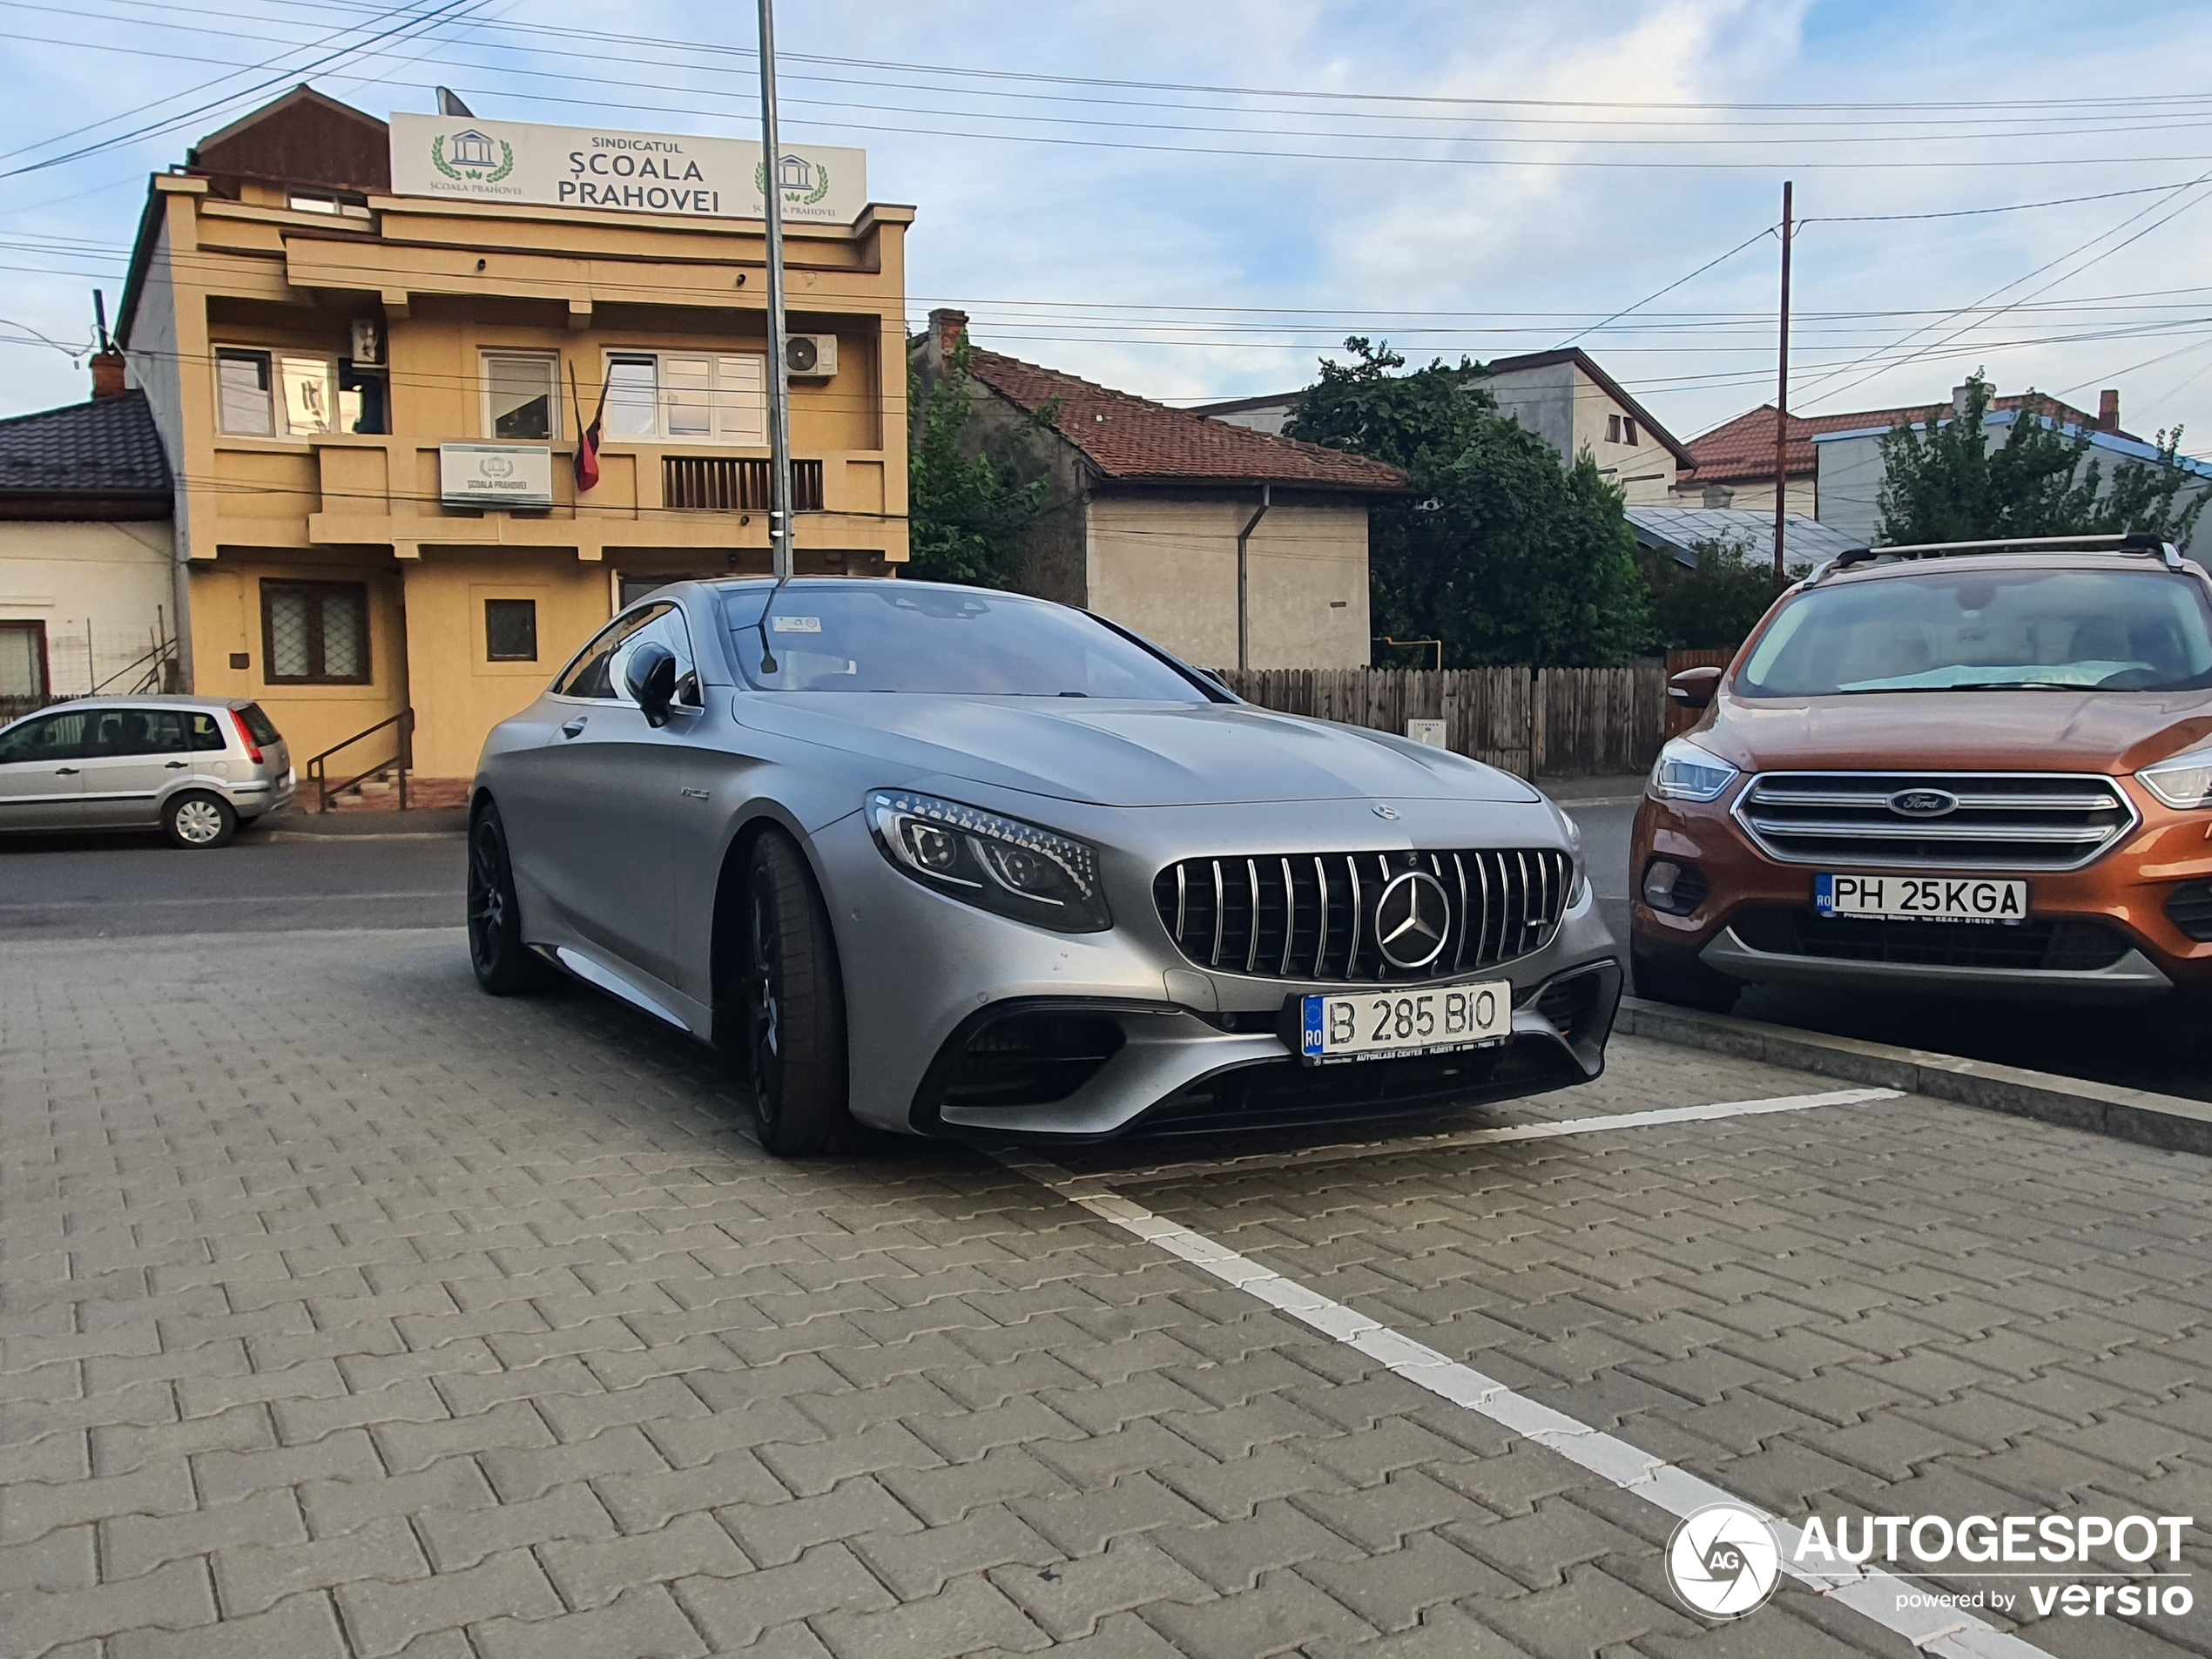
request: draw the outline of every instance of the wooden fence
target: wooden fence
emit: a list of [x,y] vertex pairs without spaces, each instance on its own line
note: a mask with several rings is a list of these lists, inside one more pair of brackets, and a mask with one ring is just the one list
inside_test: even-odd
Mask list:
[[1527,778],[1634,772],[1649,769],[1666,733],[1665,664],[1656,658],[1623,668],[1532,670],[1513,667],[1452,671],[1390,669],[1218,671],[1224,682],[1245,699],[1271,709],[1404,734],[1409,719],[1442,719],[1447,748]]

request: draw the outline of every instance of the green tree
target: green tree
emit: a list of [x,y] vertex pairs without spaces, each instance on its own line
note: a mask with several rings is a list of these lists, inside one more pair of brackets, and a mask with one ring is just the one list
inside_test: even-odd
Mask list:
[[2004,443],[1991,447],[1986,425],[1993,388],[1979,372],[1968,381],[1966,407],[1947,421],[1921,428],[1901,425],[1880,440],[1885,476],[1879,493],[1880,543],[1892,544],[2137,531],[2186,544],[2205,503],[2202,489],[2184,502],[2180,493],[2192,476],[2177,463],[2181,429],[2159,434],[2155,460],[2125,459],[2113,468],[2108,489],[2088,431],[2067,428],[2055,408],[2037,403],[2020,410]]
[[1442,639],[1446,664],[1597,665],[1622,663],[1649,647],[1652,630],[1648,600],[1620,490],[1606,481],[1587,453],[1567,466],[1543,439],[1497,414],[1477,366],[1465,359],[1403,374],[1404,357],[1361,336],[1346,340],[1352,363],[1322,365],[1319,381],[1304,394],[1287,434],[1400,466],[1409,475],[1411,498],[1375,507],[1370,517],[1371,616],[1378,635]]
[[915,577],[1001,589],[1015,588],[1021,574],[1023,536],[1045,505],[1046,482],[1019,482],[1010,457],[973,451],[965,438],[973,408],[969,346],[964,338],[946,362],[946,372],[930,386],[909,368],[910,435],[909,497],[910,574]]
[[[1740,644],[1771,605],[1777,595],[1770,563],[1751,559],[1751,544],[1740,537],[1699,541],[1691,545],[1699,560],[1695,569],[1686,569],[1662,554],[1650,573],[1651,606],[1659,643],[1669,650],[1728,648]],[[1802,574],[1806,567],[1800,565],[1792,573]]]

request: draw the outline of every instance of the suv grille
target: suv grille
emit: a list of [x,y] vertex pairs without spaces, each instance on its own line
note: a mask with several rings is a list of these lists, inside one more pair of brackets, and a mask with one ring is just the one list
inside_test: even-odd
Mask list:
[[1757,907],[1730,918],[1731,927],[1753,948],[1778,954],[1843,961],[1918,966],[2054,971],[2094,971],[2118,962],[2129,948],[2125,938],[2104,924],[2088,921],[2059,920],[2007,925],[1824,917],[1812,911]]
[[[1167,867],[1154,881],[1160,917],[1184,956],[1199,966],[1224,972],[1352,982],[1432,979],[1504,962],[1540,949],[1550,938],[1564,911],[1573,867],[1563,851],[1531,849],[1383,853],[1328,853],[1190,859]],[[1408,872],[1426,873],[1443,890],[1442,947],[1431,961],[1413,968],[1394,965],[1383,953],[1375,921],[1383,889]]]
[[[1784,862],[1912,869],[2056,871],[2077,868],[2098,858],[2134,826],[2139,816],[2114,780],[2100,775],[1949,772],[1793,772],[1761,774],[1742,792],[1733,812],[1748,833],[1769,855]],[[1907,813],[1895,804],[1913,795],[1926,796],[1933,812]]]

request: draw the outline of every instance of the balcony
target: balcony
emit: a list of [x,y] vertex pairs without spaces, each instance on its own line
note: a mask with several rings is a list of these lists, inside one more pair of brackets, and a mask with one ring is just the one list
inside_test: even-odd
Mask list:
[[[663,504],[669,509],[689,511],[766,511],[772,508],[772,469],[769,459],[668,455],[663,457]],[[792,507],[794,511],[821,511],[824,505],[824,468],[821,460],[793,460],[791,464]]]

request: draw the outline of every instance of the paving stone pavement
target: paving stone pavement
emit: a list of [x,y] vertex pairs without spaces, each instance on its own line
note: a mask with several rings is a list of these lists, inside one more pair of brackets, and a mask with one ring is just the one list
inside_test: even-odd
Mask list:
[[[1793,1587],[1742,1623],[1710,1627],[1681,1610],[1661,1571],[1669,1518],[1551,1453],[1443,1401],[967,1150],[897,1142],[828,1163],[779,1163],[741,1135],[743,1097],[709,1055],[592,994],[498,1002],[474,992],[457,932],[0,945],[0,1659],[280,1655],[285,1659],[632,1659],[727,1653],[894,1659],[1042,1652],[1108,1656],[1900,1655],[1901,1638]],[[2212,1200],[2203,1162],[1916,1099],[1461,1149],[1427,1146],[1178,1181],[1173,1172],[1122,1177],[1130,1197],[1555,1407],[1777,1512],[2004,1514],[2054,1507],[2212,1517],[2212,1413],[2197,1382],[2212,1354]],[[1750,1063],[1623,1041],[1601,1083],[1465,1122],[1519,1121],[1828,1090],[1832,1085]],[[2059,1656],[2212,1653],[2212,1621],[2045,1620],[2022,1633]],[[1160,1142],[1062,1155],[1069,1166],[1111,1173],[1172,1158]],[[1253,1136],[1193,1157],[1296,1144]]]

